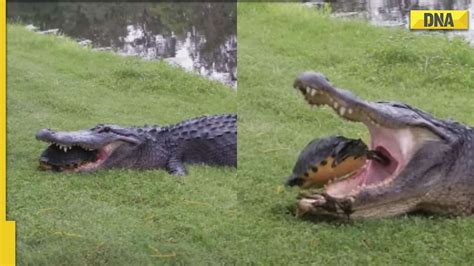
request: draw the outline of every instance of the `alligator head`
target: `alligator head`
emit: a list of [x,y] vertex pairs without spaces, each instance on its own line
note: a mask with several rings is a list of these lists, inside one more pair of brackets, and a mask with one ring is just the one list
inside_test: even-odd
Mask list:
[[326,105],[332,108],[340,117],[350,121],[361,122],[367,127],[370,134],[370,149],[382,155],[386,160],[383,164],[378,160],[367,160],[355,174],[346,179],[338,180],[327,185],[323,192],[303,196],[298,203],[299,214],[308,213],[335,216],[344,216],[349,214],[353,217],[377,217],[390,216],[417,210],[421,210],[440,213],[465,214],[474,212],[472,205],[474,201],[474,173],[472,129],[455,122],[437,119],[429,114],[405,104],[396,102],[369,102],[356,97],[351,92],[334,87],[321,73],[305,72],[295,80],[294,87],[302,93],[307,103],[318,106]]
[[142,134],[138,134],[137,130],[133,128],[123,128],[113,125],[104,125],[100,124],[89,130],[71,131],[73,132],[54,131],[47,129],[40,130],[36,135],[36,139],[46,142],[51,143],[40,156],[40,167],[45,170],[79,172],[91,171],[108,166],[114,166],[123,160],[124,155],[130,156],[145,140]]

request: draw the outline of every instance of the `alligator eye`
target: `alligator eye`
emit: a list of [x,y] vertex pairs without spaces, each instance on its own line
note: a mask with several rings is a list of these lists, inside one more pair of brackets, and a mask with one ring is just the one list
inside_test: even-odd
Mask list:
[[111,131],[111,128],[108,126],[106,126],[102,128],[99,130],[99,133],[107,133]]

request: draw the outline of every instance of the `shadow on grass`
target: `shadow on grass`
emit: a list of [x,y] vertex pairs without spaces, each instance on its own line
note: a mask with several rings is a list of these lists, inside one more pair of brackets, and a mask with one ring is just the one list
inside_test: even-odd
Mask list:
[[294,203],[292,204],[288,204],[284,205],[282,204],[274,205],[271,209],[271,213],[276,216],[280,219],[282,218],[288,221],[295,221],[310,222],[318,224],[324,224],[336,226],[346,225],[355,223],[353,222],[355,221],[346,217],[338,217],[327,215],[315,215],[305,214],[298,217],[296,209],[296,204]]
[[[361,219],[355,220],[348,216],[334,216],[322,214],[312,214],[308,213],[298,216],[297,213],[296,203],[283,205],[283,204],[274,205],[271,211],[272,213],[279,218],[282,218],[288,221],[292,220],[293,221],[298,220],[302,222],[310,222],[316,224],[322,224],[334,226],[338,227],[341,226],[352,225],[356,225],[360,221],[377,220],[375,219]],[[426,211],[419,210],[411,212],[392,217],[384,218],[380,219],[390,219],[395,220],[400,219],[415,219],[428,221],[429,220],[433,221],[434,220],[456,219],[456,216],[450,215],[438,214],[434,214]]]
[[454,219],[458,216],[454,215],[446,214],[433,213],[426,211],[420,210],[416,210],[403,215],[400,215],[410,218],[417,218],[427,220],[437,220]]

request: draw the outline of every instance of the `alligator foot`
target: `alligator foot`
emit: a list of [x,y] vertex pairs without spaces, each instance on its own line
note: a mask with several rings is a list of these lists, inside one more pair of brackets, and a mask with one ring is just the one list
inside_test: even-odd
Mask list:
[[175,158],[171,158],[168,163],[167,167],[170,174],[176,176],[183,176],[187,174],[186,168],[185,167],[183,163],[179,160]]
[[353,212],[352,205],[354,201],[353,197],[343,198],[335,198],[330,196],[326,193],[315,193],[310,195],[306,194],[300,194],[298,197],[298,201],[296,215],[300,217],[307,214],[316,215],[326,215],[335,216],[346,217],[350,220],[350,216]]

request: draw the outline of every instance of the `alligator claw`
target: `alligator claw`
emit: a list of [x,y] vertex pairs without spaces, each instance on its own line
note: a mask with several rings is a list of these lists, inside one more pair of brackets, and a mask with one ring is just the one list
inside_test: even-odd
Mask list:
[[346,198],[335,198],[331,196],[326,193],[317,193],[310,195],[303,195],[298,201],[296,215],[300,217],[306,214],[319,215],[329,215],[333,216],[335,215],[348,217],[346,218],[350,220],[350,216],[353,212],[352,206],[354,202],[354,198],[350,197]]

